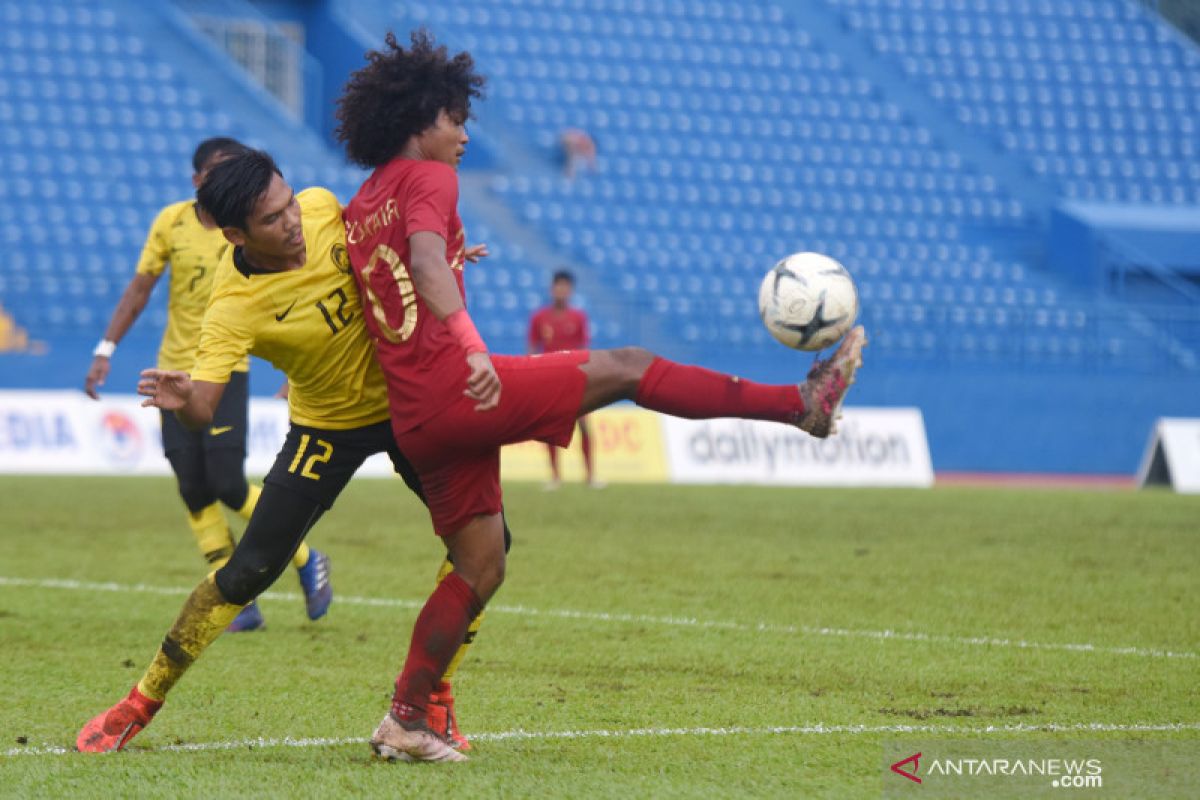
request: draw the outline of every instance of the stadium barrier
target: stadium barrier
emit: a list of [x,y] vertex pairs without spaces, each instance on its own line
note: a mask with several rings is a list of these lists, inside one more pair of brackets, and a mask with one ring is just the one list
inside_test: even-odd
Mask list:
[[[141,407],[141,398],[131,395],[105,395],[97,402],[76,391],[4,391],[0,393],[0,472],[42,474],[100,474],[169,475],[171,470],[162,452],[159,410]],[[267,472],[287,431],[287,401],[255,398],[250,405],[247,451],[247,471],[257,475]]]
[[[661,418],[658,414],[630,406],[618,406],[597,411],[587,417],[598,478],[604,481],[638,483],[663,483],[669,481],[670,472],[663,441]],[[547,481],[551,476],[546,445],[538,442],[527,442],[506,447],[502,450],[502,473],[506,480]],[[581,442],[577,431],[568,449],[558,453],[562,478],[570,483],[584,479]]]
[[846,408],[837,435],[820,441],[795,429],[767,422],[727,419],[701,421],[661,417],[672,481],[679,483],[741,483],[779,485],[840,486],[896,486],[929,487],[935,482],[921,411],[914,408]]
[[1138,485],[1143,488],[1150,485],[1169,485],[1178,493],[1200,494],[1200,418],[1160,418],[1154,425],[1138,475]]
[[[697,421],[672,418],[624,404],[589,415],[598,478],[607,482],[658,483],[739,483],[834,486],[930,486],[934,480],[923,420],[917,409],[847,408],[838,436],[822,441],[777,424],[728,419]],[[0,474],[167,475],[170,468],[162,454],[159,411],[142,407],[138,396],[107,395],[97,402],[76,391],[0,391]],[[269,470],[288,428],[287,402],[255,397],[250,402],[246,471],[259,476]],[[550,476],[545,445],[526,443],[505,448],[501,459],[506,480],[525,481],[547,480]],[[559,455],[564,478],[567,482],[583,478],[579,436],[575,436],[568,451]],[[391,476],[391,463],[381,454],[367,461],[358,474],[366,476]]]

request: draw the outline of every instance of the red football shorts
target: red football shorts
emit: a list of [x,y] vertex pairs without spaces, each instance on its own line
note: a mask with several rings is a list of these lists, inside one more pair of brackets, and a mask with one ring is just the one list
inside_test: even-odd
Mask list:
[[530,440],[534,440],[561,447],[569,446],[586,384],[586,374],[578,367],[589,360],[590,351],[570,351],[531,356],[492,356],[492,361],[501,383],[500,405],[490,411],[475,411],[476,401],[464,396],[435,417],[395,438],[418,473],[437,535],[446,536],[462,528],[473,516],[500,513],[502,502],[500,483],[500,446]]

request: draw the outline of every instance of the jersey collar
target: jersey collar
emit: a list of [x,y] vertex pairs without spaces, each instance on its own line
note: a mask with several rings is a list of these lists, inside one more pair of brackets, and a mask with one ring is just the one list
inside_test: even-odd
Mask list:
[[246,260],[241,246],[235,246],[233,253],[233,261],[236,269],[244,276],[248,278],[254,275],[271,274],[270,270],[261,269],[253,266]]

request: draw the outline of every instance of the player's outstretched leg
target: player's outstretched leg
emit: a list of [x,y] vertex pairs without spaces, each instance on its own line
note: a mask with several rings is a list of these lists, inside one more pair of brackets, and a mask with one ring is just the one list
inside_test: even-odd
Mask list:
[[796,426],[816,437],[823,438],[833,433],[842,402],[861,363],[861,351],[866,342],[865,331],[857,326],[847,336],[831,358],[814,366],[805,382],[799,385],[767,385],[661,358],[641,348],[625,348],[591,352],[588,361],[580,366],[588,378],[579,410],[580,416],[622,399],[632,399],[640,406],[682,418],[699,419],[730,417],[775,421]]
[[[244,458],[243,451],[230,448],[208,451],[208,475],[223,475],[212,488],[219,498],[245,520],[250,520],[262,494],[261,488],[246,481],[241,471]],[[332,589],[329,581],[330,567],[329,558],[324,554],[313,551],[302,541],[292,557],[292,565],[296,568],[304,596],[307,616],[313,621],[325,615],[332,600]],[[230,626],[229,632],[260,630],[266,627],[256,602],[249,604]],[[219,567],[228,561],[228,556],[214,566]]]
[[[301,542],[292,557],[291,563],[296,569],[304,597],[307,615],[310,620],[317,620],[326,614],[332,601],[333,593],[330,581],[331,566],[329,557],[324,553],[311,549],[305,542]],[[260,488],[253,484],[247,484],[246,498],[242,506],[236,509],[237,513],[247,520],[251,519],[261,493]],[[257,614],[257,603],[252,603],[243,614],[253,609]],[[241,621],[240,615],[233,625],[238,625]]]
[[197,587],[189,597],[147,671],[127,697],[85,725],[77,737],[76,748],[83,752],[106,752],[123,749],[128,742],[147,725],[162,705],[167,693],[206,647],[220,635],[243,607],[225,601],[212,576],[208,575]]
[[139,683],[126,699],[87,724],[77,737],[77,749],[88,752],[101,752],[121,748],[148,723],[183,674],[245,607],[270,586],[286,568],[291,555],[324,511],[318,503],[281,487],[271,485],[264,493],[260,506],[228,563],[218,571],[206,577],[190,595]]

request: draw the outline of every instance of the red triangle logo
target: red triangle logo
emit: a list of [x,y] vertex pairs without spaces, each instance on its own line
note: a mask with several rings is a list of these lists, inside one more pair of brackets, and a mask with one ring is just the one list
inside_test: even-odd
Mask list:
[[[919,784],[923,782],[921,778],[915,775],[919,768],[919,763],[922,753],[919,752],[907,758],[892,764],[890,770],[902,776]],[[912,773],[903,769],[904,765],[911,764]]]

